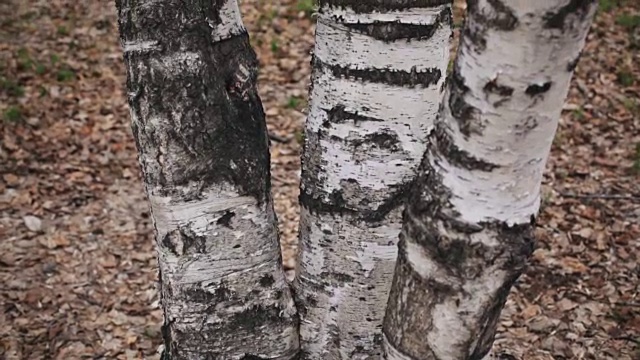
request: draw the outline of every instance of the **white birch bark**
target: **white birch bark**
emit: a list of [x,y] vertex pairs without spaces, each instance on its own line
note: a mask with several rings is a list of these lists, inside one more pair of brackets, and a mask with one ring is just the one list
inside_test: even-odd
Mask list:
[[381,352],[381,327],[397,254],[397,240],[401,225],[402,206],[410,183],[426,147],[426,138],[432,127],[442,95],[448,61],[451,18],[450,1],[321,0],[316,33],[309,118],[306,123],[301,192],[300,253],[295,283],[297,304],[301,317],[301,359],[379,359]]
[[136,140],[156,233],[162,301],[165,319],[163,330],[165,345],[163,359],[183,360],[293,359],[298,351],[297,313],[282,268],[276,221],[270,193],[268,143],[263,111],[256,90],[257,60],[251,48],[235,0],[207,1],[154,0],[150,1],[118,0],[119,22],[127,71],[133,132]]
[[493,342],[499,316],[511,286],[523,270],[533,250],[532,226],[539,207],[542,175],[572,75],[597,5],[595,0],[469,0],[468,14],[455,67],[436,126],[430,137],[429,147],[405,211],[398,261],[384,323],[385,360],[479,360],[488,355]]

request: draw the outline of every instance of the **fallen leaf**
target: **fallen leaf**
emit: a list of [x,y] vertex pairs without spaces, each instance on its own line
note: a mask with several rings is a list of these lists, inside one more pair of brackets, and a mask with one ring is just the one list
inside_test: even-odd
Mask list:
[[25,225],[30,231],[35,232],[39,232],[42,228],[42,220],[39,218],[35,216],[29,215],[23,217],[23,220]]

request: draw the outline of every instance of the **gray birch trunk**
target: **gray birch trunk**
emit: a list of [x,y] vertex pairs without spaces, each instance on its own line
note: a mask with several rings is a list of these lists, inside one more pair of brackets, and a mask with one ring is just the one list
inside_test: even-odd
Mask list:
[[301,193],[300,252],[295,283],[297,304],[301,317],[300,334],[303,359],[379,359],[381,355],[382,323],[397,254],[397,240],[401,227],[402,206],[418,165],[426,148],[426,139],[433,126],[441,98],[448,60],[451,19],[450,0],[395,0],[320,0],[316,34],[309,116],[306,125],[306,137],[303,159]]
[[397,265],[384,323],[385,360],[479,360],[489,356],[500,314],[510,289],[523,270],[534,248],[532,229],[539,206],[542,175],[569,85],[597,5],[596,0],[470,0],[459,53],[440,114],[405,211]]
[[282,268],[276,221],[270,191],[268,140],[262,107],[256,91],[257,61],[242,23],[236,1],[156,0],[152,1],[116,0],[125,61],[133,130],[155,227],[160,275],[161,294],[165,320],[163,331],[165,346],[163,359],[291,359],[297,356],[298,340],[296,311]]

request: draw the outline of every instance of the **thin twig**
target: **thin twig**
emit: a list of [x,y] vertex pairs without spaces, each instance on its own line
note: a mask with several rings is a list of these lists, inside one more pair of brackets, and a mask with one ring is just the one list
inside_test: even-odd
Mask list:
[[638,307],[640,307],[640,303],[630,302],[616,302],[613,304],[620,306]]
[[627,195],[605,194],[580,194],[564,193],[560,193],[561,197],[569,198],[582,199],[593,199],[616,200],[640,200],[640,197],[631,195]]
[[269,138],[274,141],[280,143],[287,143],[291,141],[291,138],[286,138],[271,132],[269,132]]
[[615,340],[622,340],[632,342],[638,345],[640,345],[640,340],[637,340],[633,338],[630,336],[620,336],[612,338]]

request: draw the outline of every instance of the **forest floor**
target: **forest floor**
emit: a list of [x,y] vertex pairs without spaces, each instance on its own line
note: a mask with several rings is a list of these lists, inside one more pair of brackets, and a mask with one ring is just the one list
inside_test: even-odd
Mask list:
[[[0,4],[0,359],[157,359],[162,316],[156,292],[157,271],[151,226],[131,134],[124,88],[125,81],[113,1],[37,0],[4,0]],[[573,82],[545,176],[544,202],[537,230],[539,245],[530,268],[512,291],[503,315],[495,346],[505,359],[640,359],[640,100],[640,2],[604,0]],[[313,39],[313,22],[310,0],[242,0],[244,18],[261,61],[260,90],[273,138],[272,153],[273,188],[279,220],[286,269],[292,269],[297,238],[299,162]]]

